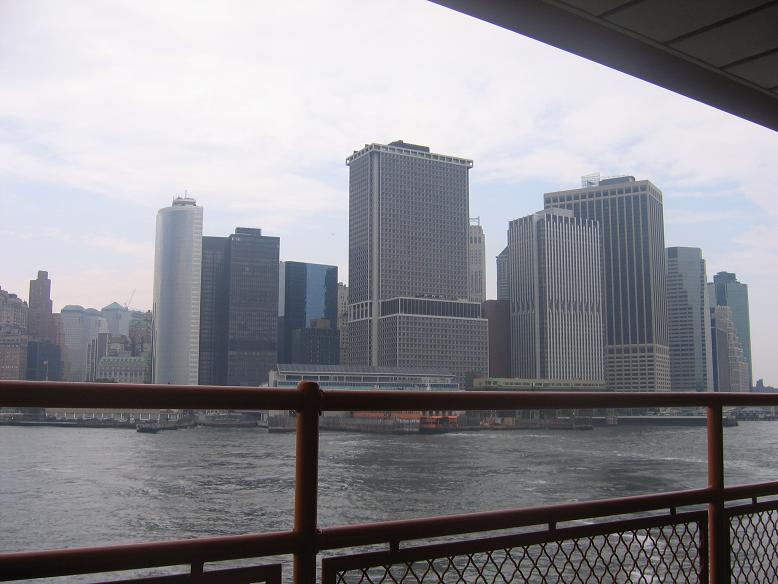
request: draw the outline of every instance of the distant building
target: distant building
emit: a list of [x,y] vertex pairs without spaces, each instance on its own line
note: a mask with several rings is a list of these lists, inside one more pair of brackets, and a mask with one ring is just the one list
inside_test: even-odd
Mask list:
[[636,180],[631,176],[601,179],[595,175],[584,181],[587,186],[577,189],[546,193],[544,197],[545,207],[571,209],[580,220],[596,220],[600,227],[603,261],[606,379],[611,390],[670,390],[669,334],[667,321],[665,252],[662,192],[648,180]]
[[483,302],[486,298],[486,282],[485,239],[483,230],[480,224],[480,218],[470,220],[468,240],[468,297],[470,301],[477,302]]
[[187,197],[174,199],[172,205],[158,210],[156,226],[155,261],[153,296],[153,333],[152,378],[154,383],[163,384],[194,385],[198,383],[201,273],[203,208],[197,206],[195,200]]
[[350,174],[348,363],[353,366],[447,369],[456,375],[459,383],[474,375],[485,375],[488,370],[488,350],[487,321],[481,318],[480,303],[468,302],[469,171],[473,161],[447,155],[431,153],[428,147],[397,141],[387,145],[369,144],[347,158]]
[[337,298],[338,310],[337,326],[339,333],[339,364],[347,364],[347,356],[348,350],[347,345],[348,335],[346,330],[348,319],[348,286],[343,283],[339,282]]
[[749,374],[749,388],[752,383],[753,376],[751,354],[749,305],[748,292],[748,285],[738,281],[735,273],[719,272],[713,277],[713,283],[709,284],[711,305],[724,306],[730,307],[732,314],[732,321],[748,366]]
[[511,376],[535,379],[574,379],[596,381],[604,381],[603,346],[603,322],[600,230],[596,220],[576,218],[571,210],[550,208],[510,222],[508,234]]
[[510,360],[511,356],[510,343],[510,305],[507,299],[500,300],[486,300],[482,306],[482,316],[488,320],[489,358],[489,377],[496,378],[510,378]]
[[508,263],[508,247],[506,246],[500,254],[496,258],[496,274],[497,296],[498,300],[509,300],[509,286]]
[[280,241],[278,237],[264,236],[260,229],[239,227],[227,238],[209,237],[203,238],[203,265],[201,283],[202,295],[200,319],[201,324],[199,365],[202,384],[258,386],[266,382],[269,369],[277,362],[278,348],[278,262]]
[[667,297],[670,349],[671,387],[674,391],[714,391],[711,345],[710,311],[706,290],[706,265],[699,248],[681,247],[671,247],[666,249],[667,283]]
[[28,305],[16,295],[0,288],[0,380],[23,380],[26,376],[26,370],[28,343],[29,337],[27,333],[28,315]]
[[25,379],[33,381],[61,381],[61,354],[60,347],[56,344],[48,340],[40,340],[30,339],[27,346],[27,351],[26,374]]
[[46,271],[38,271],[37,279],[30,281],[29,292],[29,303],[28,332],[30,336],[35,339],[46,340],[53,340],[52,301],[50,296],[51,286],[51,282]]
[[479,378],[474,381],[474,389],[490,391],[602,391],[606,389],[606,382],[601,380],[560,379],[509,378]]
[[287,363],[305,363],[338,364],[340,356],[340,346],[338,328],[338,270],[336,266],[300,262],[286,261],[280,263],[279,288],[279,322],[282,330],[278,355],[278,362]]
[[106,321],[96,309],[85,309],[81,306],[75,305],[64,306],[61,312],[62,334],[62,344],[61,344],[63,368],[61,376],[64,381],[79,382],[94,381],[98,362],[101,357],[107,354],[107,346],[109,334]]
[[726,392],[750,391],[749,379],[748,362],[741,345],[734,322],[732,308],[728,306],[716,305],[711,310],[712,366],[715,391]]
[[129,336],[129,329],[132,318],[132,314],[128,308],[116,302],[114,302],[100,310],[101,315],[106,321],[108,332],[114,336]]

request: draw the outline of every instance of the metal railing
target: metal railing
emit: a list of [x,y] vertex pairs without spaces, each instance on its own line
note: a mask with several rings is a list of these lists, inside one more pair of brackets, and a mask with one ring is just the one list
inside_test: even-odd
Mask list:
[[[724,487],[722,408],[726,406],[778,406],[778,395],[726,393],[430,392],[320,390],[316,384],[302,381],[297,390],[253,388],[0,382],[0,407],[66,407],[206,409],[268,409],[297,411],[294,523],[293,531],[90,548],[0,553],[0,581],[188,565],[189,573],[132,580],[136,582],[280,582],[282,568],[279,564],[210,570],[214,562],[293,554],[293,578],[296,583],[316,582],[320,552],[382,544],[388,546],[385,551],[329,556],[321,560],[322,582],[609,582],[629,579],[637,572],[648,581],[725,583],[734,577],[746,581],[775,581],[778,562],[778,502],[763,499],[778,494],[778,482]],[[317,520],[319,442],[319,415],[324,411],[587,409],[610,408],[702,407],[707,410],[708,484],[706,488],[577,503],[346,526],[320,527]],[[727,507],[726,502],[746,499],[750,503]],[[706,504],[707,510],[680,510]],[[479,533],[483,537],[462,539],[462,535]],[[509,529],[508,535],[482,534]],[[575,525],[578,520],[596,521],[586,525]]]

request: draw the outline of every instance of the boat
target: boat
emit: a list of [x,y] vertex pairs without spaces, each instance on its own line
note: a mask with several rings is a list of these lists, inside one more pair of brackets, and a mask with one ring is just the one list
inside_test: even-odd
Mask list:
[[428,434],[436,434],[456,431],[458,428],[458,417],[454,415],[422,415],[419,419],[419,433]]
[[154,421],[155,422],[138,423],[136,426],[136,431],[140,433],[158,433],[161,429],[161,428],[158,422]]

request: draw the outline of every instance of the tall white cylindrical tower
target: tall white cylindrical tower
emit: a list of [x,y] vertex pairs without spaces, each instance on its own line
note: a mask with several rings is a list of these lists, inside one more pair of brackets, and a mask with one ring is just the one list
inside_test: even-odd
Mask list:
[[187,197],[174,199],[172,206],[161,209],[157,213],[153,302],[153,331],[152,350],[153,383],[162,384],[196,385],[198,380],[199,336],[203,209],[197,206],[195,200]]

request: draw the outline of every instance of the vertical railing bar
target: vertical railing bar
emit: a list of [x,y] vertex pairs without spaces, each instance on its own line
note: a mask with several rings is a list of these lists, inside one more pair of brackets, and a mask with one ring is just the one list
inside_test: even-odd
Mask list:
[[724,507],[724,471],[722,407],[719,403],[707,406],[708,484],[712,492],[712,501],[708,506],[709,558],[710,584],[729,584],[730,580],[729,533]]
[[321,393],[317,383],[302,381],[297,386],[303,396],[303,405],[297,416],[296,429],[296,456],[295,479],[294,530],[297,537],[297,550],[294,556],[293,578],[294,584],[314,584],[316,580],[316,561],[318,549],[317,510],[318,480],[319,432],[319,417],[321,409]]

